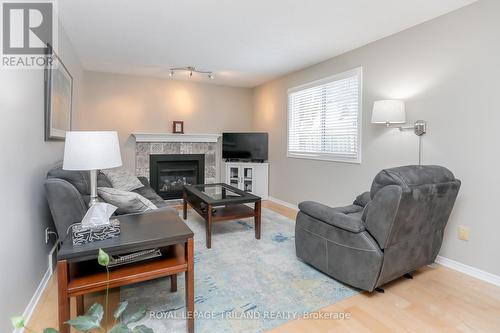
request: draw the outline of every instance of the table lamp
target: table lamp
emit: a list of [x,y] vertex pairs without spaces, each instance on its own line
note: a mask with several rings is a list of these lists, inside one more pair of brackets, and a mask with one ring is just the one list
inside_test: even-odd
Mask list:
[[397,128],[401,131],[406,130],[413,130],[416,135],[419,136],[419,166],[421,163],[421,141],[422,135],[426,133],[426,121],[420,120],[416,121],[413,126],[392,126],[395,124],[402,124],[406,123],[405,102],[400,100],[382,100],[374,102],[372,113],[372,118],[371,122],[377,124],[384,124],[390,128]]
[[90,194],[89,207],[93,205],[98,201],[97,192],[97,174],[100,169],[106,169],[118,167],[122,165],[118,136],[117,131],[70,131],[66,133],[63,166],[63,170],[90,171]]

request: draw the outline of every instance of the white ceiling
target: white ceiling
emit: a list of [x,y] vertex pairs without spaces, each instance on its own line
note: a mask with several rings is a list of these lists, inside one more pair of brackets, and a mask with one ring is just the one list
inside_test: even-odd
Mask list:
[[[200,69],[215,71],[213,83],[237,86],[252,87],[289,72],[314,64],[436,17],[471,3],[476,0],[59,0],[60,20],[74,46],[85,69],[99,71],[156,76],[168,76],[170,67],[192,65]],[[194,77],[195,80],[211,81],[205,77]]]

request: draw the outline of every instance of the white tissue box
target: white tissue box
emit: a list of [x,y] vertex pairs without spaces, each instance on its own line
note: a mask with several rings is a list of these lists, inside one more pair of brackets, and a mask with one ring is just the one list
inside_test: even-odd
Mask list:
[[116,219],[110,221],[108,225],[99,226],[91,228],[87,228],[83,227],[81,223],[73,225],[72,230],[72,237],[73,245],[81,245],[96,241],[100,241],[117,237],[120,235],[120,222]]

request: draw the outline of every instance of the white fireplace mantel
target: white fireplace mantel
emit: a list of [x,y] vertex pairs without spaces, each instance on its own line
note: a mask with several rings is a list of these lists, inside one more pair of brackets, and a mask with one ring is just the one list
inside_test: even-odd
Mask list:
[[221,135],[222,134],[184,134],[162,133],[132,133],[136,140],[136,142],[217,142]]

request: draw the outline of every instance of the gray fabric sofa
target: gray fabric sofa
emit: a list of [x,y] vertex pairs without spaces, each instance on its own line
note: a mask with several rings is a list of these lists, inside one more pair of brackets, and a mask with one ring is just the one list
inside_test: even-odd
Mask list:
[[370,192],[366,192],[356,198],[353,204],[345,207],[332,208],[316,202],[308,201],[300,203],[296,223],[295,236],[296,254],[300,259],[338,280],[360,289],[371,291],[388,282],[415,270],[420,267],[434,262],[442,243],[444,230],[456,199],[461,183],[448,169],[438,166],[404,166],[385,170],[378,173],[373,181]]
[[[62,164],[58,164],[48,172],[47,177],[44,184],[46,195],[55,226],[60,239],[63,240],[70,225],[81,221],[87,211],[90,194],[90,179],[89,172],[81,171],[68,171],[62,169]],[[172,211],[173,213],[177,214],[175,209],[167,207],[165,202],[150,186],[147,178],[143,177],[138,178],[145,186],[133,191],[143,196],[153,202],[159,209]],[[98,187],[112,187],[111,183],[103,173],[98,173]]]

